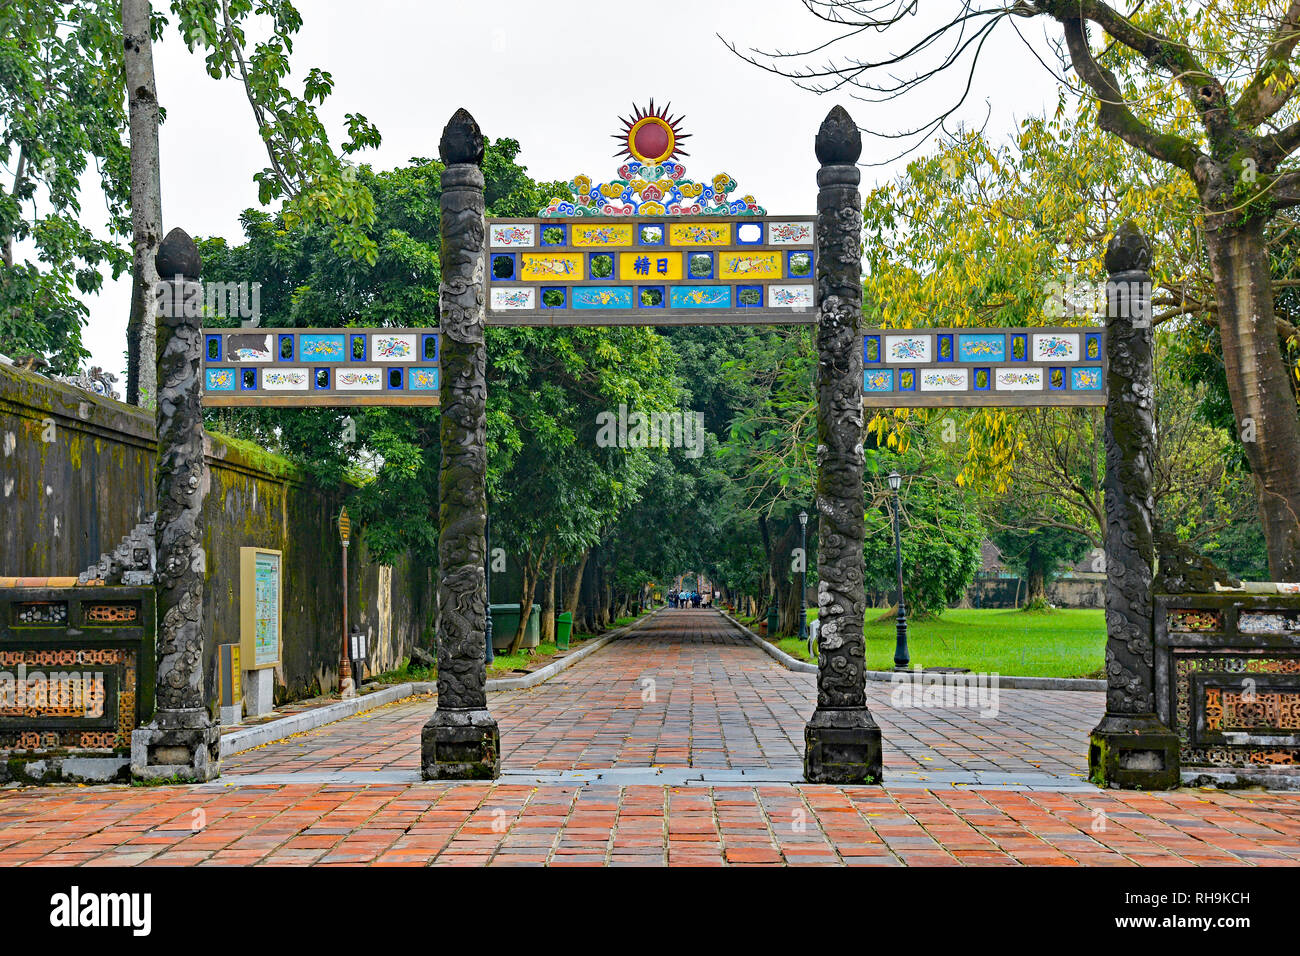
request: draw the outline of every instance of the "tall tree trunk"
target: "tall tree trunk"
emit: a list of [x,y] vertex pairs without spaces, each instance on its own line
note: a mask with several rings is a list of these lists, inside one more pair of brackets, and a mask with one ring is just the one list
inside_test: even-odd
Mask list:
[[1031,566],[1028,570],[1027,591],[1026,590],[1027,605],[1037,600],[1046,598],[1045,581],[1045,575],[1042,568],[1038,566]]
[[[27,161],[27,152],[26,147],[22,146],[19,151],[12,192],[13,197],[17,197],[26,177]],[[4,266],[13,267],[13,237],[12,230],[7,230],[3,238],[1,252]]]
[[582,630],[586,633],[597,633],[599,629],[596,610],[598,605],[596,572],[597,560],[587,560],[581,577],[579,610],[581,614]]
[[521,564],[520,617],[516,633],[508,649],[509,654],[518,654],[525,639],[535,592],[538,574],[542,559],[541,552],[535,556],[529,551]]
[[797,632],[798,599],[796,583],[792,578],[797,579],[797,575],[790,572],[791,550],[798,539],[799,524],[792,522],[772,544],[769,550],[769,571],[776,596],[779,615],[778,624],[778,634],[788,636]]
[[1277,581],[1300,581],[1300,423],[1278,342],[1269,263],[1261,221],[1242,225],[1232,222],[1230,214],[1206,215],[1205,239],[1216,293],[1226,375],[1238,429],[1257,485],[1260,516],[1267,547],[1270,576]]
[[589,551],[583,553],[572,574],[572,578],[567,595],[563,599],[563,610],[573,614],[576,622],[576,615],[583,579],[584,572],[588,559]]
[[598,567],[599,591],[600,600],[599,607],[599,623],[601,631],[609,629],[612,624],[611,610],[613,602],[612,583],[607,567]]
[[544,582],[541,598],[540,627],[540,643],[554,643],[556,634],[556,578],[559,562],[557,557],[552,557],[549,563],[549,569]]
[[155,312],[155,290],[158,280],[155,258],[162,235],[158,134],[159,116],[152,51],[150,25],[151,6],[149,0],[121,0],[124,49],[124,69],[129,110],[131,211],[133,236],[133,287],[127,335],[127,401],[136,406],[156,401],[155,349],[156,335]]

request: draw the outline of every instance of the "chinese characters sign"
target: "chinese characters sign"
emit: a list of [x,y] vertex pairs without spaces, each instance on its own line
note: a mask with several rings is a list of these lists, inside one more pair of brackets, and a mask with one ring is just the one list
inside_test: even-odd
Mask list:
[[814,321],[815,219],[748,215],[718,217],[626,216],[488,220],[488,325],[633,325],[810,323]]
[[379,328],[279,329],[203,329],[204,357],[202,373],[204,406],[289,406],[438,405],[440,383],[439,329],[433,328]]
[[864,381],[864,405],[871,407],[1000,406],[1084,406],[1105,404],[1105,330],[1097,327],[1055,328],[869,329],[863,337]]

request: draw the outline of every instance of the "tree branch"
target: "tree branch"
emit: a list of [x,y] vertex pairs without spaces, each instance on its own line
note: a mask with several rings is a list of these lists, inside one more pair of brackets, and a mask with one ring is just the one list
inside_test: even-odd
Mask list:
[[[1193,143],[1177,135],[1157,133],[1138,119],[1128,107],[1113,73],[1096,62],[1090,51],[1083,18],[1063,14],[1059,19],[1063,27],[1067,45],[1075,70],[1098,98],[1098,126],[1113,133],[1130,145],[1143,151],[1155,158],[1193,174],[1200,152]],[[1069,5],[1063,1],[1055,5],[1069,11]]]
[[1300,0],[1292,0],[1280,21],[1259,68],[1234,105],[1234,111],[1243,127],[1252,128],[1274,114],[1286,104],[1296,89],[1296,83],[1285,84],[1285,80],[1292,79],[1288,63],[1300,38]]

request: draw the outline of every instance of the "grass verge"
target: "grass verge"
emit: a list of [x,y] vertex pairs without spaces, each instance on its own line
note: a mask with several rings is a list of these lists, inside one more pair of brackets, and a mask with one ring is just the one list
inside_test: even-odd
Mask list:
[[[908,621],[908,644],[912,664],[924,667],[965,667],[973,671],[1018,676],[1075,678],[1100,676],[1104,664],[1105,634],[1104,612],[1099,609],[1058,609],[1046,612],[996,609],[950,609],[934,620]],[[871,670],[892,670],[897,628],[892,620],[865,625],[866,665]],[[792,636],[773,642],[798,660],[815,661],[804,641]]]

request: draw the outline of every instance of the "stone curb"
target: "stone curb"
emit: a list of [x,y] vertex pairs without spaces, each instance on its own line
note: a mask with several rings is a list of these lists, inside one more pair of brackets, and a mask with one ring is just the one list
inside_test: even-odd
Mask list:
[[726,610],[719,608],[719,613],[743,634],[756,644],[766,653],[787,669],[792,671],[815,674],[819,671],[818,665],[798,660],[755,633],[731,616]]
[[[1104,692],[1107,686],[1106,681],[1081,678],[1061,678],[1010,676],[998,675],[998,688],[1067,691]],[[770,656],[789,670],[806,673],[818,673],[817,665],[794,658],[735,620],[726,611],[719,609],[722,615]],[[898,672],[890,671],[865,671],[866,680],[892,682]],[[942,684],[964,685],[966,675],[954,674],[941,674]]]
[[379,707],[411,695],[416,692],[414,684],[409,682],[388,687],[349,699],[336,702],[223,735],[220,742],[220,757],[226,757],[238,753]]
[[[220,742],[220,757],[226,757],[377,708],[415,694],[436,692],[436,682],[408,682],[391,686],[350,699],[336,702],[223,735]],[[530,688],[552,677],[649,620],[658,613],[658,608],[649,615],[623,627],[607,633],[589,642],[575,652],[523,677],[491,679],[486,682],[486,689],[489,693]]]

